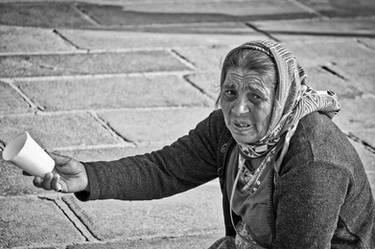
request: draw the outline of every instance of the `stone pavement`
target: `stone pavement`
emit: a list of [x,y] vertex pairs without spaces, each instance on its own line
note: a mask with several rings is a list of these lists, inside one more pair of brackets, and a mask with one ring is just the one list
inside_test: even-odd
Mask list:
[[[213,110],[218,90],[220,63],[230,48],[247,41],[257,39],[271,39],[279,41],[295,53],[300,62],[307,70],[312,86],[317,89],[331,89],[339,95],[344,110],[334,120],[346,133],[359,153],[365,165],[372,188],[375,194],[375,56],[375,2],[371,0],[348,1],[308,0],[231,0],[174,0],[138,1],[134,0],[32,1],[21,2],[0,0],[0,139],[5,142],[26,129],[46,148],[83,160],[108,160],[150,151],[169,143],[184,134]],[[205,248],[223,234],[223,226],[219,185],[213,181],[191,191],[161,200],[130,202],[126,201],[106,200],[82,203],[70,195],[39,190],[33,187],[31,177],[22,176],[20,169],[0,160],[0,248]]]

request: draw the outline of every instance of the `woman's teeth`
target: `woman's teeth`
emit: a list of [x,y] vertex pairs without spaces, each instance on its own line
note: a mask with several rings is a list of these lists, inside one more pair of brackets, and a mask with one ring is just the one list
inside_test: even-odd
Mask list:
[[235,124],[237,127],[244,128],[252,126],[248,123],[242,122],[237,122]]

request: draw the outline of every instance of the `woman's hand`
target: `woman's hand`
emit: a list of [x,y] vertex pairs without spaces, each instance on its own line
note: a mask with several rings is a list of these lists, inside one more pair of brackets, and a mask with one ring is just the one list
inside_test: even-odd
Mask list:
[[37,187],[42,188],[46,190],[53,190],[66,193],[72,193],[87,190],[88,188],[88,179],[86,171],[84,165],[78,161],[70,157],[65,156],[54,153],[49,153],[55,162],[55,167],[53,172],[47,173],[43,178],[38,176],[34,177],[33,184]]

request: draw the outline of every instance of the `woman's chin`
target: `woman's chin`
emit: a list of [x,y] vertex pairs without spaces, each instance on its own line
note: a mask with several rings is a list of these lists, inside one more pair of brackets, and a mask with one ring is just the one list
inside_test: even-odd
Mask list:
[[256,135],[252,135],[250,134],[246,135],[234,134],[232,133],[233,138],[235,139],[237,143],[244,144],[248,144],[255,143],[257,141],[257,137]]
[[243,128],[233,125],[228,127],[233,137],[236,141],[238,143],[246,144],[253,143],[257,142],[257,141],[259,138],[259,134],[257,130],[254,126],[247,127],[243,127]]

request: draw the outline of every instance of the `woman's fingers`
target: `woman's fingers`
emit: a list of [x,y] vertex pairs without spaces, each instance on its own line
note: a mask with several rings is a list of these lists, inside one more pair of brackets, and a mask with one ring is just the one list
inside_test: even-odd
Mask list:
[[48,173],[43,177],[36,176],[33,181],[33,184],[37,187],[42,188],[46,190],[54,190],[59,192],[63,192],[62,186],[60,181],[60,177],[58,174]]
[[51,172],[46,174],[45,175],[43,179],[42,186],[42,187],[47,190],[51,190],[52,189],[51,184],[53,178],[53,174]]
[[38,176],[36,176],[33,181],[33,183],[36,187],[41,188],[42,188],[43,178],[42,178]]
[[60,183],[59,184],[60,178],[60,176],[59,175],[55,174],[52,179],[51,184],[52,189],[59,192],[62,192],[62,187]]

